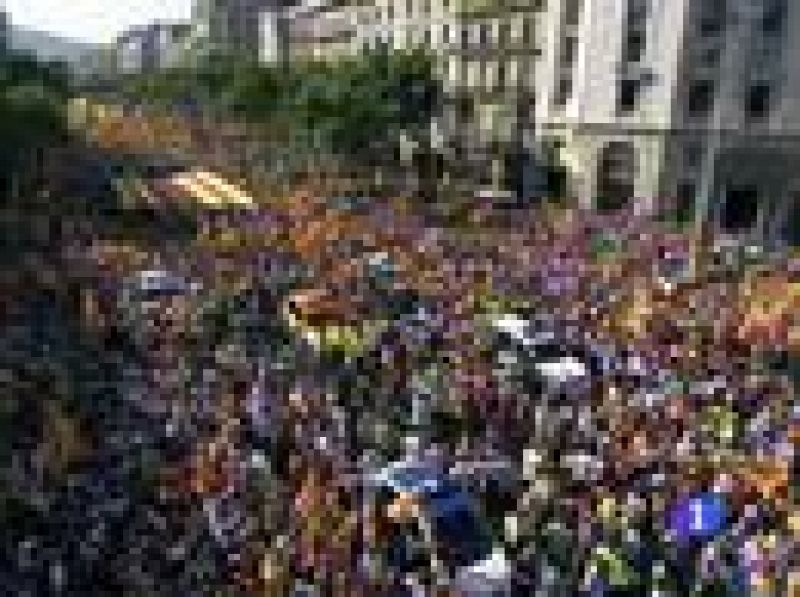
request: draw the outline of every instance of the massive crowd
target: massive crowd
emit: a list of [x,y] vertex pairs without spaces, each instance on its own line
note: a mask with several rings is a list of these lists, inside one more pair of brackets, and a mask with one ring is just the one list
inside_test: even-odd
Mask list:
[[[90,421],[89,430],[72,431],[87,444],[53,480],[43,482],[35,462],[58,435],[44,433],[12,475],[20,499],[47,512],[49,530],[27,529],[16,540],[7,586],[16,594],[81,594],[302,595],[481,595],[644,594],[655,588],[670,594],[791,594],[798,590],[800,517],[794,449],[800,438],[795,402],[800,290],[789,249],[769,250],[709,231],[700,237],[673,229],[653,215],[630,211],[609,215],[562,208],[521,210],[515,224],[489,222],[468,230],[434,226],[394,202],[333,197],[308,188],[269,206],[195,207],[196,239],[138,247],[107,236],[80,236],[63,245],[63,262],[80,321],[72,350],[84,345],[75,391],[83,395],[78,417]],[[153,208],[153,227],[184,205]],[[163,181],[151,187],[173,202],[180,194]]]

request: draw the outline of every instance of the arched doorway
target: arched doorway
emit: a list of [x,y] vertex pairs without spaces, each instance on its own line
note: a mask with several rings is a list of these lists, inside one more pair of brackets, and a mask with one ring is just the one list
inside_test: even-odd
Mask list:
[[605,210],[617,209],[625,205],[634,194],[637,169],[635,149],[633,143],[625,141],[613,141],[606,144],[600,152],[597,169],[597,208]]
[[743,184],[729,187],[726,190],[721,217],[721,225],[724,230],[734,233],[748,230],[754,226],[758,218],[759,206],[759,194],[757,186],[753,184]]

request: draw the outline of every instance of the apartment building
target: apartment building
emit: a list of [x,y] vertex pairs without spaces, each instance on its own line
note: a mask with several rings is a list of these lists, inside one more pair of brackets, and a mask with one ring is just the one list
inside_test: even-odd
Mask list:
[[363,6],[353,2],[348,3],[334,2],[330,0],[307,0],[288,9],[286,13],[286,19],[289,24],[288,37],[289,60],[328,60],[357,53],[361,48],[357,46],[358,36],[365,37],[364,29],[359,27]]
[[294,4],[294,0],[196,0],[193,9],[191,38],[185,46],[187,59],[197,59],[211,52],[233,53],[242,56],[257,57],[264,61],[277,61],[283,57],[285,38],[285,22],[283,18],[286,10]]
[[444,52],[442,33],[452,26],[453,15],[449,9],[447,0],[412,0],[398,2],[394,0],[309,0],[294,7],[289,13],[289,19],[292,23],[292,44],[295,57],[334,60],[343,55],[354,55],[367,50],[382,47],[394,50],[406,50],[423,46],[439,55]]
[[[541,3],[536,0],[462,0],[455,5],[457,27],[450,35],[447,58],[447,89],[449,93],[448,130],[458,137],[461,130],[460,152],[455,157],[469,164],[472,159],[489,163],[490,172],[482,171],[482,182],[509,189],[509,166],[523,154],[535,153],[532,118],[535,95],[535,70],[540,54],[536,32],[539,26]],[[527,170],[533,170],[533,164],[529,162]]]
[[288,12],[291,25],[290,44],[292,58],[331,59],[381,47],[399,51],[423,48],[433,54],[446,96],[446,108],[435,124],[435,136],[440,146],[455,150],[454,161],[460,161],[470,169],[479,168],[486,171],[484,178],[496,177],[498,167],[483,168],[490,155],[497,156],[504,152],[497,148],[516,142],[521,130],[526,130],[532,110],[534,65],[539,52],[534,42],[538,1],[523,0],[321,0],[301,3]]
[[544,53],[536,73],[535,119],[539,138],[558,147],[574,182],[574,192],[586,202],[614,205],[632,198],[674,197],[688,206],[697,199],[710,198],[710,215],[731,230],[770,227],[775,233],[800,214],[795,206],[800,184],[792,166],[800,156],[797,131],[800,127],[800,72],[791,67],[800,56],[800,39],[792,33],[800,30],[800,4],[787,0],[550,0],[543,9],[539,32]]
[[180,58],[183,45],[190,33],[192,27],[187,23],[153,23],[151,24],[132,28],[119,36],[116,42],[117,60],[117,68],[124,73],[134,73],[168,67],[177,63]]

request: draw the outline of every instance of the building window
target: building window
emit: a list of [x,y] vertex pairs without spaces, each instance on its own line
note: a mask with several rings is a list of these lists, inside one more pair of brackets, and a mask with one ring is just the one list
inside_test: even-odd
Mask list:
[[684,165],[686,169],[694,169],[700,166],[703,155],[702,144],[693,142],[685,145],[682,150]]
[[620,82],[618,93],[618,100],[617,104],[618,112],[623,113],[627,113],[633,111],[637,106],[641,88],[640,81],[635,79],[625,79]]
[[626,30],[624,52],[623,59],[627,62],[636,62],[640,61],[644,53],[646,44],[646,30],[648,15],[648,0],[629,0],[628,9],[626,19]]
[[497,69],[497,89],[501,90],[505,88],[507,77],[507,70],[505,62],[499,62]]
[[562,64],[566,67],[571,67],[575,59],[578,38],[571,36],[564,39],[564,43],[562,47]]
[[511,37],[511,33],[510,24],[507,22],[501,22],[498,27],[498,43],[502,48],[504,43],[505,44],[510,41]]
[[690,222],[694,214],[696,187],[695,182],[688,180],[683,180],[677,186],[674,219],[679,222]]
[[446,23],[442,25],[442,42],[447,45],[450,41],[450,27],[448,23]]
[[566,24],[572,26],[576,25],[580,22],[581,0],[566,0],[565,4],[563,17]]
[[702,5],[699,27],[701,34],[709,36],[719,35],[723,30],[725,26],[727,6],[726,8],[726,0],[706,0]]
[[565,105],[572,93],[573,83],[572,79],[575,59],[578,47],[578,41],[576,29],[580,22],[582,4],[581,0],[567,0],[562,15],[562,28],[565,34],[563,40],[557,70],[557,87],[556,104],[560,106]]
[[625,46],[624,59],[627,62],[639,62],[643,57],[645,45],[645,35],[641,32],[631,32],[627,37]]
[[769,84],[763,83],[759,83],[751,86],[748,91],[746,103],[746,114],[749,119],[755,119],[764,118],[769,113],[771,89]]
[[629,0],[628,9],[628,14],[629,22],[636,23],[637,25],[644,24],[649,14],[651,0]]
[[678,203],[689,201],[693,199],[696,191],[696,186],[694,182],[689,180],[684,180],[679,183],[677,187],[677,195]]
[[786,11],[787,7],[786,0],[768,0],[765,5],[761,23],[762,32],[766,35],[775,36],[779,35],[783,32],[786,20]]
[[603,149],[599,157],[597,178],[598,182],[597,207],[606,210],[612,210],[622,207],[634,194],[634,185],[637,171],[636,155],[634,145],[628,142],[616,141],[607,144]]
[[759,195],[757,187],[753,185],[744,185],[728,189],[722,211],[721,223],[724,230],[731,232],[740,232],[753,226],[757,220],[759,207]]
[[796,194],[794,194],[790,197],[791,205],[788,216],[784,224],[783,229],[784,236],[791,246],[796,247],[800,247],[800,197]]
[[704,115],[710,112],[713,105],[714,95],[714,84],[710,81],[699,81],[691,84],[689,88],[688,103],[688,110],[691,115]]
[[472,98],[468,96],[463,95],[458,98],[456,105],[457,105],[457,110],[458,118],[463,121],[471,120],[475,114],[475,106]]
[[701,63],[703,67],[710,68],[716,67],[719,63],[721,54],[721,49],[717,47],[713,47],[707,49],[702,52],[701,59]]
[[557,93],[555,101],[556,105],[564,107],[568,101],[572,93],[572,77],[563,77],[559,80]]
[[530,19],[525,19],[522,24],[522,42],[525,47],[529,47],[531,43],[532,39],[531,33],[532,27]]
[[489,24],[485,23],[481,23],[479,27],[479,43],[482,49],[488,46],[490,34],[489,33]]

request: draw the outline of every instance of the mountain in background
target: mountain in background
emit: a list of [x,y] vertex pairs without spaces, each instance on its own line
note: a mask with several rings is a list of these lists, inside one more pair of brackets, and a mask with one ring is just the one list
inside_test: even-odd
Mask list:
[[63,61],[71,65],[79,65],[89,55],[101,48],[101,46],[65,39],[48,33],[20,27],[11,23],[8,33],[8,42],[12,48],[33,53],[42,61]]
[[3,45],[15,50],[33,54],[38,59],[45,62],[56,61],[65,63],[74,74],[80,76],[89,76],[103,69],[108,59],[109,53],[113,51],[113,45],[87,43],[64,38],[45,32],[19,26],[10,21],[7,14],[0,11],[0,30],[2,30]]

